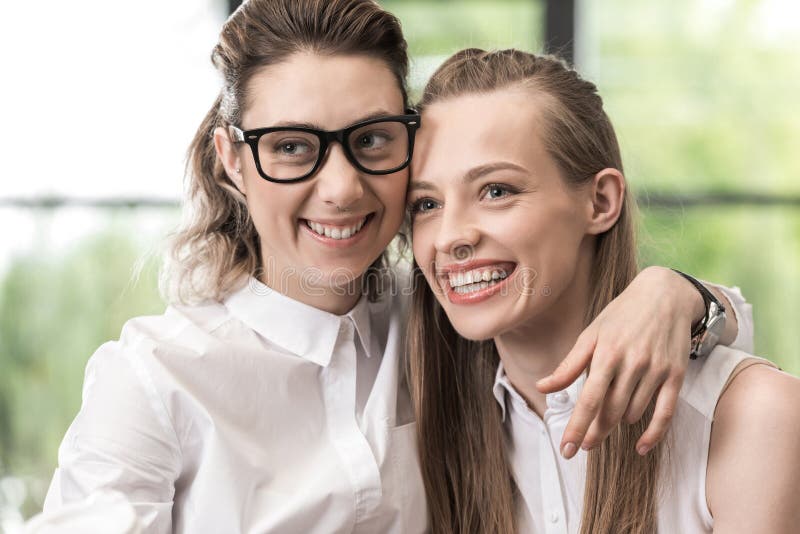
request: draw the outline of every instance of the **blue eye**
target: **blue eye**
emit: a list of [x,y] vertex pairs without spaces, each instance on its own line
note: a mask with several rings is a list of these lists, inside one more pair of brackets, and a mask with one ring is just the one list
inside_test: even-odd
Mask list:
[[484,193],[481,199],[485,199],[492,200],[502,198],[513,194],[512,190],[506,186],[498,184],[490,184],[484,189]]
[[412,215],[424,213],[437,209],[440,207],[439,203],[432,199],[428,198],[422,198],[411,203],[409,207],[409,211]]

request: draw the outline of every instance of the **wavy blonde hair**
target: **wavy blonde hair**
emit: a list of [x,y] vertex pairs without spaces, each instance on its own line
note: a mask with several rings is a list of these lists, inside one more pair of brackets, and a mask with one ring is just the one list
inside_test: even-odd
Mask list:
[[[198,129],[188,149],[187,166],[187,188],[182,225],[171,238],[162,268],[159,283],[162,294],[168,302],[193,303],[210,300],[221,301],[248,276],[257,276],[261,266],[260,241],[243,196],[227,175],[215,151],[213,133],[216,127],[239,124],[248,102],[247,87],[252,76],[264,67],[285,61],[294,53],[308,51],[321,54],[365,55],[383,60],[394,74],[407,106],[408,102],[406,83],[408,67],[407,47],[398,19],[371,0],[248,0],[225,23],[211,55],[212,63],[223,79],[223,87]],[[373,301],[381,291],[381,276],[369,276],[381,272],[387,261],[384,253],[367,271],[365,292]]]
[[[514,503],[518,496],[506,455],[506,440],[500,409],[492,393],[499,357],[493,341],[475,342],[459,337],[427,283],[417,264],[414,268],[415,293],[409,328],[409,377],[418,424],[423,478],[428,498],[432,531],[439,534],[493,533],[512,534],[515,530]],[[543,143],[570,186],[580,188],[606,167],[623,171],[618,142],[595,86],[554,57],[539,56],[515,50],[489,52],[469,48],[455,54],[436,71],[424,91],[420,108],[460,95],[486,93],[508,87],[522,87],[530,93],[532,103],[537,95],[545,95]],[[654,410],[652,402],[642,419],[633,425],[618,425],[603,444],[588,453],[581,534],[651,534],[656,529],[656,496],[660,448],[643,458],[633,450],[637,439],[645,430]],[[637,272],[632,203],[627,194],[617,223],[596,239],[591,274],[591,294],[584,324],[588,323],[631,282]]]

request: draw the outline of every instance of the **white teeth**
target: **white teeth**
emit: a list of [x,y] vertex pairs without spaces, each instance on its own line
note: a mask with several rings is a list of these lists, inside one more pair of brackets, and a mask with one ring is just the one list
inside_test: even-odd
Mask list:
[[489,287],[490,283],[481,281],[483,282],[469,284],[467,285],[454,288],[454,291],[459,294],[465,294],[481,290]]
[[336,240],[347,239],[353,236],[362,229],[366,222],[366,217],[356,224],[350,227],[343,228],[339,227],[331,227],[312,221],[306,220],[306,223],[309,228],[318,235],[327,237]]
[[506,278],[508,276],[505,270],[501,269],[477,269],[472,271],[464,272],[449,273],[448,277],[450,286],[461,294],[479,290]]

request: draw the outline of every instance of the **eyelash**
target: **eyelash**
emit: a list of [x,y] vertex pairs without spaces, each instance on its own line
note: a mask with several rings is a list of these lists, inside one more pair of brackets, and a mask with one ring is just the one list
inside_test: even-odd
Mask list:
[[[493,183],[485,186],[482,190],[481,199],[483,199],[491,189],[498,189],[506,193],[506,194],[500,197],[496,197],[488,200],[498,200],[518,193],[517,190],[507,185],[497,183]],[[426,213],[436,208],[431,208],[427,210],[423,211],[421,205],[425,202],[431,202],[436,204],[437,208],[440,207],[439,203],[429,197],[424,197],[412,202],[408,205],[408,212],[412,217],[417,215]]]
[[408,211],[412,217],[419,214],[426,213],[432,210],[428,210],[424,212],[420,209],[423,202],[431,202],[439,206],[439,203],[432,199],[428,197],[424,197],[410,203],[408,207]]
[[508,194],[506,194],[500,197],[494,197],[487,200],[497,200],[519,193],[516,189],[504,184],[492,183],[487,185],[482,189],[481,196],[482,201],[492,189],[498,189]]

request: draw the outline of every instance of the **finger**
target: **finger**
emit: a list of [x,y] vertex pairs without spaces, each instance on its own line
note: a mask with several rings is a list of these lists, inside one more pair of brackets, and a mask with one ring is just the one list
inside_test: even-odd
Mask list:
[[566,458],[571,458],[577,451],[577,446],[582,443],[587,430],[602,406],[608,388],[616,372],[616,368],[612,367],[600,369],[592,369],[577,402],[572,415],[569,420],[562,439],[561,448],[562,455]]
[[549,393],[565,389],[577,379],[588,366],[592,358],[596,343],[596,335],[593,330],[589,330],[591,326],[581,334],[573,347],[558,367],[552,374],[537,381],[536,386],[541,393]]
[[582,447],[588,450],[599,445],[620,422],[627,409],[632,396],[646,368],[638,366],[621,371],[618,377],[614,379],[610,385],[604,402],[597,416],[592,422],[583,440]]
[[653,417],[649,426],[637,443],[637,451],[640,455],[644,455],[663,439],[669,427],[675,412],[677,402],[682,381],[683,376],[674,376],[666,381],[662,386],[658,393]]
[[664,382],[664,376],[657,374],[646,374],[640,381],[631,398],[631,400],[624,416],[624,420],[629,424],[633,424],[641,418],[658,390]]
[[602,443],[602,439],[595,437],[596,441],[590,441],[590,436],[600,436],[601,433],[598,427],[598,420],[597,418],[593,420],[588,429],[581,445],[581,448],[587,451],[591,450],[598,446]]

